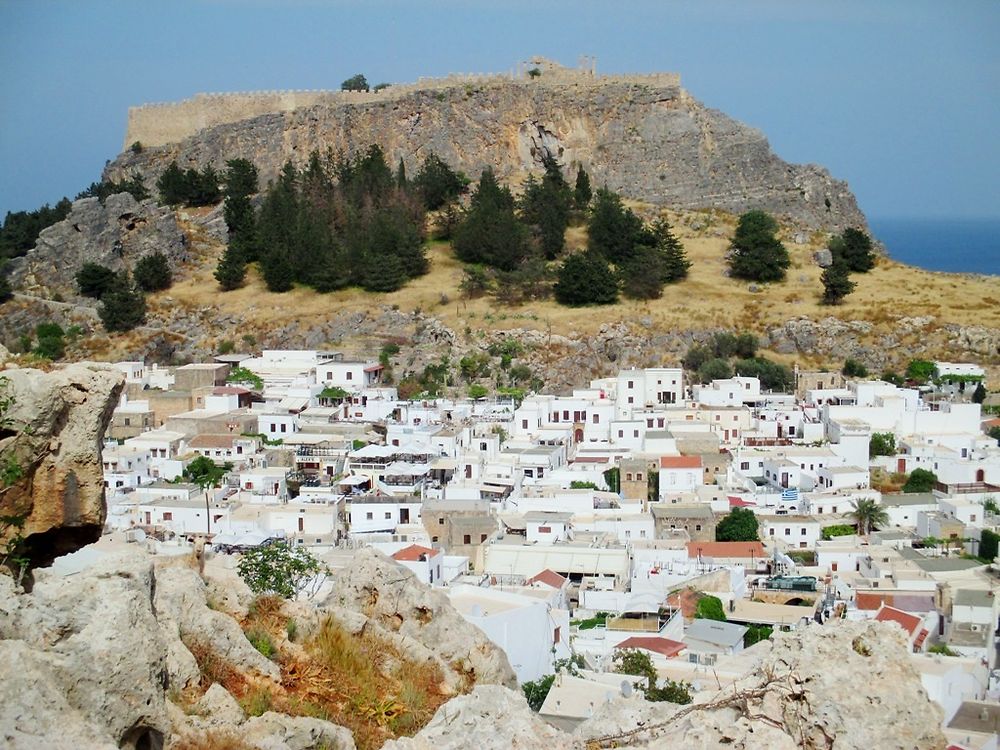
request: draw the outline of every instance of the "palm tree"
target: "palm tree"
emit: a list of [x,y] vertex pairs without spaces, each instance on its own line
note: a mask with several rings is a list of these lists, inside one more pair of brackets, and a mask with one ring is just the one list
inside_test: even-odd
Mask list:
[[886,510],[871,498],[862,498],[851,503],[855,509],[848,514],[854,521],[860,534],[866,535],[876,528],[888,525],[890,521]]

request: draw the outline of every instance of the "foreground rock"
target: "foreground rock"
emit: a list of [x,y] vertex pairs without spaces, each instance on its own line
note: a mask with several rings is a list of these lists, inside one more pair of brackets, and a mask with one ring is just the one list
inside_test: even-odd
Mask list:
[[78,364],[50,372],[28,369],[5,369],[0,375],[0,399],[8,402],[0,416],[0,459],[5,467],[15,467],[13,484],[0,493],[0,514],[25,517],[23,550],[33,567],[47,564],[58,555],[72,551],[99,538],[106,514],[101,456],[101,441],[124,384],[124,374],[108,365]]
[[357,613],[389,633],[396,634],[409,642],[410,650],[418,651],[420,656],[434,658],[439,661],[452,687],[493,684],[516,688],[517,680],[505,654],[489,640],[481,630],[466,621],[451,605],[446,595],[419,583],[413,573],[373,549],[367,548],[358,551],[352,564],[336,575],[332,591],[324,602],[336,617],[339,609],[354,613],[352,630],[365,626],[365,620],[357,618]]

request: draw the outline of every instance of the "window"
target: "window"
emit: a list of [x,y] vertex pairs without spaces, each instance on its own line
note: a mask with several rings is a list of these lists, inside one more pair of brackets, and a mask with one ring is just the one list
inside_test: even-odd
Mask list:
[[431,540],[434,543],[438,543],[439,541],[439,537],[437,536],[433,536],[432,535]]
[[467,545],[471,544],[471,537],[468,533],[463,536],[463,544]]
[[556,626],[553,632],[553,644],[556,645],[560,642],[561,628],[560,626]]
[[638,438],[639,436],[639,431],[637,430],[633,430],[633,436],[634,438]]
[[626,481],[632,482],[632,474],[631,472],[627,472],[626,475]]
[[551,530],[552,531],[550,526],[539,526],[538,529],[538,533],[542,533],[544,534],[551,533]]
[[599,415],[595,413],[595,414],[592,415],[592,420],[593,424],[598,424],[599,422]]
[[164,512],[163,515],[162,520],[165,521],[172,521],[172,512]]
[[485,534],[481,534],[481,542],[485,542],[487,538],[487,535]]
[[623,430],[618,430],[618,436],[619,438],[623,438]]
[[528,421],[527,419],[523,419],[522,422],[522,429],[528,429]]
[[385,519],[391,519],[391,513],[389,512],[385,512],[384,515]]
[[283,423],[280,426],[280,431],[281,433],[285,433],[287,429],[287,425]]
[[634,398],[630,396],[627,399],[627,403],[629,404],[633,404],[634,402]]
[[277,428],[276,423],[271,423],[270,427],[270,431],[273,433],[274,431],[275,433]]
[[346,374],[346,380],[350,380],[349,381],[353,379],[353,373],[350,371],[349,370]]
[[771,536],[775,535],[775,531],[774,528],[770,528],[769,531],[769,535],[771,535]]
[[444,517],[439,517],[438,520],[439,525],[444,525],[445,521]]
[[127,416],[124,420],[124,425],[126,426],[130,426],[130,420]]
[[702,529],[702,525],[700,524],[696,524],[695,529],[697,531],[701,531]]
[[642,472],[638,472],[636,475],[636,481],[642,481],[643,479],[643,474]]
[[804,528],[801,528],[800,533],[801,536],[805,536],[807,532],[806,533],[806,528],[802,527]]
[[634,381],[630,381],[632,380],[628,381],[627,387],[630,389],[634,388]]
[[784,530],[784,534],[787,536],[791,535],[791,529],[787,527]]

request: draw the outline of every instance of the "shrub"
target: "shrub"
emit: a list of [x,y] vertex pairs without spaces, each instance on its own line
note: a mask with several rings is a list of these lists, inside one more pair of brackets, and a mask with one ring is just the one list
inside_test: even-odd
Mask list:
[[846,377],[863,378],[868,376],[868,370],[862,363],[852,358],[848,358],[843,365],[842,374]]
[[146,309],[146,303],[142,292],[133,285],[126,274],[122,274],[118,283],[101,297],[101,302],[98,308],[98,314],[106,330],[110,332],[124,332],[134,329],[145,321]]
[[329,573],[329,569],[306,549],[281,542],[251,548],[243,553],[237,567],[237,572],[254,594],[274,594],[290,600],[304,593],[308,599],[316,594]]
[[710,595],[704,595],[699,598],[696,606],[695,619],[707,619],[719,621],[726,621],[723,605],[721,600],[717,597]]
[[269,659],[273,658],[277,652],[275,645],[269,634],[264,630],[254,628],[245,633],[248,640],[254,648],[264,656]]
[[742,541],[746,542],[759,541],[759,522],[753,511],[743,508],[733,508],[727,515],[720,520],[716,527],[716,541]]
[[99,299],[113,287],[118,279],[117,273],[108,268],[92,262],[88,262],[83,265],[77,273],[75,277],[80,294],[84,296]]
[[546,675],[535,681],[531,681],[525,682],[522,686],[522,691],[532,711],[538,712],[544,703],[554,681],[556,675]]
[[902,489],[903,493],[923,493],[930,492],[934,487],[938,480],[936,474],[928,470],[917,468],[909,476]]
[[891,456],[896,454],[896,449],[895,434],[890,432],[888,433],[873,433],[870,440],[869,453],[870,457],[883,456]]

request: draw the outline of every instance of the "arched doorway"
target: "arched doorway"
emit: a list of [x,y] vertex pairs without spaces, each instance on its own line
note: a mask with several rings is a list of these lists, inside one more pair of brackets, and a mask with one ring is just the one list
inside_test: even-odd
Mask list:
[[978,483],[984,482],[984,469],[977,469],[975,477],[975,481]]

